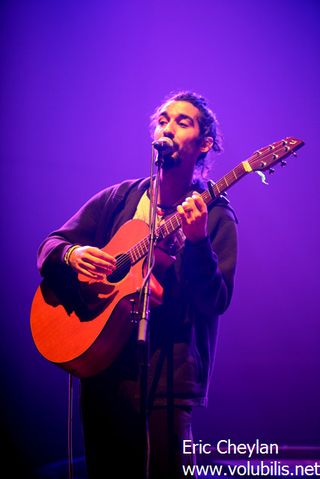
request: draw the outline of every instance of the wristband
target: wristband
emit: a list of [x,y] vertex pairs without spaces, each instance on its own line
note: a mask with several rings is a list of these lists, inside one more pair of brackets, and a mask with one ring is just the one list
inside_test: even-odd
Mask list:
[[66,251],[66,252],[63,259],[64,259],[64,261],[69,267],[70,265],[69,260],[71,255],[74,250],[80,247],[81,246],[77,244],[72,246]]

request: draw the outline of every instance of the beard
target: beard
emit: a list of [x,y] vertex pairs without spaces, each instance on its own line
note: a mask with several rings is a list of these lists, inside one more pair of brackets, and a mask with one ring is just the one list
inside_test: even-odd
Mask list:
[[163,155],[163,158],[162,169],[167,170],[169,170],[180,165],[182,160],[181,159],[178,155],[174,157],[173,155]]

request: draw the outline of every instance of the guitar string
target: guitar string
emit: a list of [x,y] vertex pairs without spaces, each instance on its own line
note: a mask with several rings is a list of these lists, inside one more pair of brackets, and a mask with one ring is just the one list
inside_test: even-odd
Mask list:
[[[141,258],[147,254],[146,248],[148,247],[149,240],[149,236],[147,236],[141,240],[137,244],[132,247],[125,253],[121,254],[119,262],[117,262],[117,267],[115,271],[110,274],[114,274],[117,271],[123,267],[125,267],[128,262],[128,256],[131,265],[137,263]],[[167,218],[165,223],[157,228],[156,232],[159,232],[159,238],[162,239],[172,233],[181,226],[181,223],[179,222],[177,214],[174,214]],[[163,235],[164,231],[170,222],[172,223],[172,220],[176,220],[179,224],[167,235]],[[130,260],[130,256],[132,256],[132,250],[138,250],[138,256],[136,260],[132,263]]]

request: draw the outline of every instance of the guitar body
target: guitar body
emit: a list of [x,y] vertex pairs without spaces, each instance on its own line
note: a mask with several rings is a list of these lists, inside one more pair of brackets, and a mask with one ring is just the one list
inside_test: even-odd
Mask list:
[[[133,328],[133,304],[129,299],[134,300],[137,307],[139,292],[143,282],[143,261],[141,260],[132,266],[121,268],[103,281],[92,280],[82,275],[78,276],[81,297],[83,301],[80,305],[75,304],[71,306],[63,301],[46,280],[42,281],[35,294],[31,309],[31,328],[33,339],[38,350],[45,358],[79,377],[85,377],[95,375],[109,366],[121,351],[128,340]],[[117,258],[117,264],[124,264],[124,254],[135,244],[142,240],[148,234],[149,228],[147,224],[140,220],[130,220],[121,227],[109,243],[102,250]],[[151,308],[162,303],[162,287],[153,275],[151,281]]]

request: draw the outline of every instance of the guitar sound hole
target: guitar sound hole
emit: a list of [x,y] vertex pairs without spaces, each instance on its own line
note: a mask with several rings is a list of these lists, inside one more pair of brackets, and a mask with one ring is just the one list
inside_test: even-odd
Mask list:
[[131,265],[130,260],[128,254],[121,254],[117,256],[116,257],[116,264],[117,266],[113,273],[108,276],[107,275],[107,280],[111,283],[116,283],[120,281],[127,275],[130,270]]

